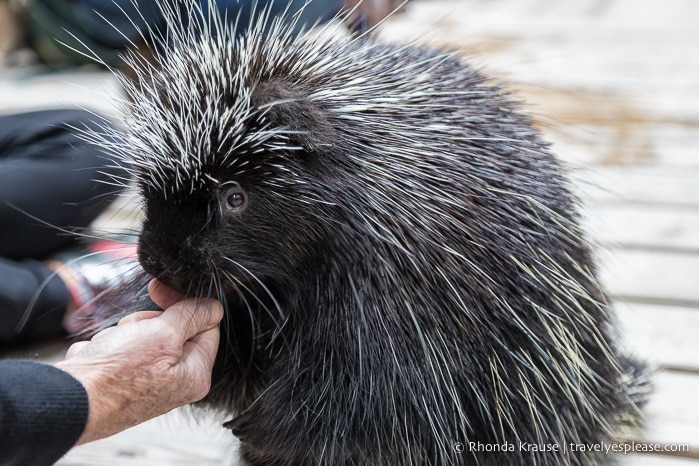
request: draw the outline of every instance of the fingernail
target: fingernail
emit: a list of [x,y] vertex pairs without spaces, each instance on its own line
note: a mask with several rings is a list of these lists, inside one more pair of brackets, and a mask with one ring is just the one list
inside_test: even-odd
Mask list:
[[222,320],[224,312],[222,305],[217,300],[211,300],[211,303],[209,317],[209,321],[212,325],[216,325]]

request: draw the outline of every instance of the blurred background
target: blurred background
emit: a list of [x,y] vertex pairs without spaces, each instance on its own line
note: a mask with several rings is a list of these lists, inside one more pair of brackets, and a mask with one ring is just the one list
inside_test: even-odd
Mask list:
[[[574,181],[584,205],[585,221],[598,252],[601,277],[614,302],[624,342],[632,351],[656,365],[655,392],[647,408],[648,422],[640,441],[665,445],[689,445],[687,451],[629,455],[621,459],[623,465],[699,466],[699,2],[687,0],[414,0],[380,28],[380,40],[423,43],[454,50],[521,99],[559,156],[571,165]],[[24,47],[16,16],[17,1],[0,1],[0,114],[36,108],[84,107],[116,116],[114,101],[121,91],[110,73],[96,65],[49,67],[37,61],[35,52]],[[109,439],[76,448],[58,464],[65,466],[83,464],[167,465],[171,464],[234,465],[232,436],[218,426],[227,419],[199,414],[194,422],[177,411]],[[98,232],[135,228],[133,204],[128,195],[96,221]],[[9,354],[51,361],[61,357],[66,344],[32,347]]]

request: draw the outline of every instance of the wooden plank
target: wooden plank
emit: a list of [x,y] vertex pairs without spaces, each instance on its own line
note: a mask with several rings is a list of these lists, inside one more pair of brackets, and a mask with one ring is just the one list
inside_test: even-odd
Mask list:
[[[412,38],[419,37],[455,44],[492,37],[511,42],[512,47],[526,46],[541,41],[545,46],[539,48],[539,55],[554,58],[550,51],[583,44],[582,53],[591,57],[596,55],[598,62],[606,61],[615,55],[622,60],[632,57],[642,57],[641,53],[629,55],[615,52],[628,45],[641,44],[653,49],[675,45],[687,49],[699,45],[691,40],[696,38],[698,33],[694,22],[697,16],[696,8],[684,5],[674,8],[656,4],[657,14],[663,14],[671,24],[650,23],[647,18],[632,19],[633,15],[625,16],[624,20],[603,18],[594,2],[538,2],[504,1],[488,2],[427,1],[416,0],[407,5],[408,14],[397,16],[390,20],[382,32],[383,37],[395,40],[403,40],[408,29]],[[659,60],[673,59],[672,50],[664,50],[662,54],[656,54]],[[595,49],[597,44],[608,47],[601,53]],[[694,57],[685,57],[685,62],[695,63]],[[559,70],[555,76],[562,75],[565,70]],[[635,64],[650,60],[637,60]],[[580,10],[571,14],[572,8]]]
[[696,31],[696,26],[699,21],[699,12],[696,8],[696,3],[692,0],[668,0],[661,3],[651,0],[616,0],[608,2],[609,7],[608,12],[600,24],[615,27],[620,24],[626,24],[631,23],[642,27],[648,30],[661,29],[691,29]]
[[699,205],[696,210],[670,206],[663,207],[640,204],[630,204],[624,205],[599,203],[586,209],[585,222],[584,228],[596,242],[612,249],[645,249],[657,251],[664,250],[696,255],[699,260]]
[[631,454],[620,456],[618,464],[620,466],[695,466],[699,465],[699,460],[690,458],[685,458],[644,454]]
[[[699,125],[667,124],[639,121],[637,115],[642,114],[641,110],[635,110],[635,114],[631,113],[616,121],[586,123],[565,125],[558,121],[550,128],[543,128],[548,140],[553,141],[553,152],[564,160],[589,167],[596,166],[632,166],[637,165],[655,168],[659,166],[681,170],[689,170],[699,174],[699,159],[696,155],[695,135],[699,132]],[[551,119],[559,119],[555,114]]]
[[[646,31],[651,34],[657,31],[681,31],[696,32],[697,11],[691,0],[669,0],[660,5],[656,2],[648,1],[644,3],[643,14],[638,14],[635,1],[631,7],[626,0],[624,7],[609,8],[609,4],[620,2],[589,0],[574,2],[565,2],[545,0],[523,2],[518,0],[474,1],[467,2],[452,0],[415,0],[408,5],[409,14],[395,19],[404,22],[411,20],[420,22],[428,28],[443,27],[449,24],[461,24],[483,36],[495,28],[507,28],[526,39],[550,29],[565,32],[582,30],[585,26],[620,31],[639,30]],[[659,17],[660,21],[649,23],[648,19]]]
[[[646,109],[647,105],[632,96],[611,98],[607,93],[596,94],[584,92],[585,98],[576,96],[582,92],[562,89],[533,92],[529,89],[519,93],[533,111],[538,125],[553,144],[553,151],[563,159],[590,166],[622,166],[638,165],[651,168],[674,167],[699,171],[699,159],[696,155],[696,135],[699,131],[699,116],[672,114],[677,103],[666,103],[666,112],[658,111],[660,103],[654,103],[655,108],[651,110]],[[609,100],[603,104],[598,101],[602,100]]]
[[699,404],[697,396],[699,392],[699,376],[660,371],[653,376],[654,390],[644,410],[647,420],[642,437],[644,441],[663,444],[682,445],[689,445],[691,451],[683,456],[699,456]]
[[650,167],[626,166],[625,167],[581,168],[571,173],[577,190],[587,205],[593,208],[595,204],[618,204],[622,206],[630,204],[665,207],[678,207],[693,210],[699,210],[699,173],[695,170],[691,170],[663,167]]
[[699,257],[662,252],[617,249],[600,251],[599,255],[601,260],[600,273],[600,281],[615,300],[656,304],[680,305],[688,307],[699,307]]
[[652,305],[620,303],[616,302],[615,307],[620,333],[625,344],[632,353],[651,364],[666,367],[699,370],[699,338],[697,338],[697,329],[699,329],[699,309]]
[[221,423],[228,419],[224,416],[197,412],[193,413],[186,409],[179,409],[108,438],[76,447],[57,463],[58,466],[99,465],[111,466],[166,466],[185,465],[218,466],[238,466],[238,442],[229,431],[221,427]]

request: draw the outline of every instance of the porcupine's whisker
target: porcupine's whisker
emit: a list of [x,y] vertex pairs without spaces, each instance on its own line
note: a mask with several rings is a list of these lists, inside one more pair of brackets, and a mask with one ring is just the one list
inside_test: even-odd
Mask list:
[[[269,339],[268,347],[270,347],[276,340],[278,336],[283,335],[282,331],[288,320],[282,311],[276,299],[269,289],[253,274],[240,266],[242,271],[244,270],[257,281],[266,293],[272,300],[279,315],[276,317],[267,304],[244,282],[231,274],[226,275],[235,283],[239,293],[245,291],[251,296],[253,297],[258,304],[267,314],[273,323],[274,323],[275,331]],[[251,315],[252,322],[255,322],[254,315]],[[252,313],[252,308],[248,305],[248,309]],[[236,263],[228,258],[225,258],[237,265]]]
[[[30,318],[40,296],[43,291],[51,280],[58,276],[60,268],[69,268],[73,264],[90,257],[103,254],[105,251],[96,251],[83,254],[74,258],[67,262],[63,263],[57,268],[39,285],[32,298],[28,304],[23,316],[15,330],[17,333],[21,332],[24,327]],[[91,299],[78,309],[79,310],[95,302],[105,293],[102,292]],[[113,262],[117,263],[121,262],[125,259],[115,258]],[[135,268],[139,267],[137,263],[132,266]],[[91,237],[95,239],[102,239],[98,237]],[[96,330],[91,328],[89,331]]]
[[[276,310],[281,321],[285,321],[286,317],[279,303],[273,293],[269,289],[258,277],[245,267],[243,265],[229,257],[224,257],[224,261],[225,260],[231,263],[244,272],[254,280],[266,293],[272,301]],[[260,304],[264,304],[258,297],[257,299]],[[273,317],[271,313],[270,312],[270,317]],[[242,285],[242,282],[237,282]]]
[[[146,305],[146,301],[140,299],[148,296],[147,286],[152,278],[142,270],[138,264],[133,264],[130,274],[128,270],[123,271],[125,275],[133,275],[132,279],[127,283],[103,290],[75,311],[78,320],[84,319],[89,325],[82,330],[70,336],[84,338],[115,324],[122,318],[131,313],[146,310],[146,307],[136,307],[134,303]],[[108,313],[103,308],[94,315],[90,314],[84,315],[82,311],[92,306],[100,307],[109,306]],[[126,300],[124,304],[120,304],[122,298]]]
[[103,239],[102,237],[92,234],[81,233],[80,231],[91,231],[90,227],[76,227],[66,228],[55,225],[31,214],[25,210],[18,207],[12,203],[5,201],[4,204],[26,216],[30,219],[66,235],[66,236],[84,238],[94,240]]
[[[271,347],[278,337],[283,336],[282,332],[289,320],[282,310],[275,296],[263,282],[251,272],[240,264],[227,257],[223,259],[231,262],[252,277],[255,282],[262,288],[272,301],[278,315],[275,315],[265,301],[264,301],[242,280],[231,275],[231,277],[237,285],[240,290],[244,290],[255,299],[261,308],[267,313],[274,325],[275,331],[269,338],[267,348]],[[284,337],[284,343],[287,344],[286,340]]]
[[[87,110],[95,116],[93,123],[99,130],[91,129],[87,127],[82,128],[72,125],[68,126],[81,140],[101,149],[104,153],[98,156],[110,163],[101,167],[100,173],[105,175],[111,179],[115,186],[120,187],[128,187],[131,180],[135,178],[136,172],[130,165],[130,156],[128,150],[121,139],[124,135],[121,131],[103,122],[103,118],[91,111]],[[99,182],[110,184],[105,180],[96,180]],[[106,169],[112,169],[113,172],[107,172]]]
[[[251,335],[248,361],[244,364],[248,373],[252,367],[255,358],[256,344],[259,332],[259,326],[254,312],[241,287],[236,286],[235,289],[247,312],[250,322]],[[239,283],[238,279],[228,272],[221,270],[221,272],[230,282]],[[229,335],[233,335],[235,337],[237,334],[234,329],[225,329]],[[232,352],[224,354],[224,358],[229,358],[231,354],[237,354],[237,352],[233,351]],[[229,327],[232,325],[229,320],[224,320]],[[242,361],[237,362],[242,363]]]
[[[222,295],[219,291],[219,286],[217,280],[216,270],[214,268],[214,273],[209,277],[208,284],[204,283],[190,283],[188,289],[185,295],[190,296],[196,299],[217,299],[223,306]],[[191,316],[190,320],[193,321],[195,317]],[[194,293],[190,291],[194,289]]]
[[[101,240],[109,236],[100,234],[91,227],[72,227],[68,228],[55,225],[31,214],[25,210],[11,203],[6,201],[5,205],[17,211],[31,219],[54,230],[73,238],[82,238],[88,240]],[[22,318],[19,322],[16,328],[17,333],[21,331],[27,323],[30,318],[40,296],[50,281],[55,278],[58,273],[55,269],[38,287],[28,304]],[[84,254],[71,260],[68,264],[62,265],[65,267],[73,263],[83,259],[101,253],[99,252],[93,252]],[[119,231],[119,236],[135,236],[139,232],[135,230]],[[106,193],[97,196],[93,196],[92,200],[105,196],[114,195],[116,192]]]

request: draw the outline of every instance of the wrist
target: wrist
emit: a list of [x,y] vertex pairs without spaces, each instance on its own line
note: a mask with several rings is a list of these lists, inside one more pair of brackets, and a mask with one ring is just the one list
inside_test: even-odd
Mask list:
[[88,418],[84,431],[76,444],[81,444],[105,438],[129,427],[128,423],[123,418],[128,398],[114,391],[119,385],[105,370],[96,370],[95,365],[84,366],[78,362],[67,360],[56,363],[56,367],[68,373],[82,384],[87,394],[88,400]]

